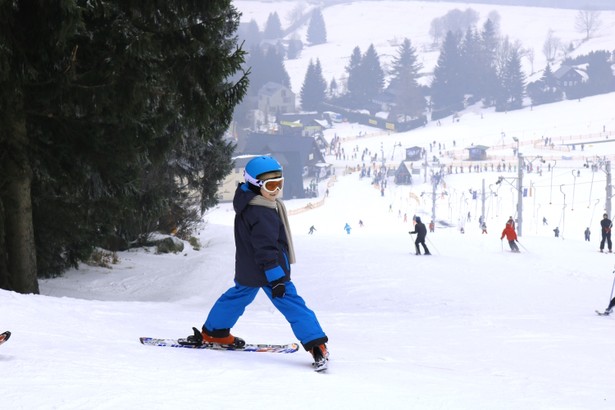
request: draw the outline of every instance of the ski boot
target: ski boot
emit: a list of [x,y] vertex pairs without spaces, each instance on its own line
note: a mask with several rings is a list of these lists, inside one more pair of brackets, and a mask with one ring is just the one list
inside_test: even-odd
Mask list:
[[315,371],[319,372],[323,371],[327,369],[329,357],[329,353],[325,344],[315,346],[311,349],[311,353],[314,359],[314,363],[312,365]]
[[197,328],[193,327],[193,335],[189,336],[185,339],[180,340],[180,344],[187,345],[201,346],[205,343],[210,343],[217,344],[225,346],[231,346],[237,348],[241,348],[245,346],[245,342],[243,339],[230,335],[223,337],[215,337],[208,335],[205,331],[201,332]]

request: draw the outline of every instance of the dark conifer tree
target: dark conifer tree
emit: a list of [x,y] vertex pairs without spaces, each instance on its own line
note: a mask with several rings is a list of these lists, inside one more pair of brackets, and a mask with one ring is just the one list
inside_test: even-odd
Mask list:
[[360,96],[362,92],[361,86],[362,76],[361,72],[360,72],[362,56],[360,48],[358,46],[353,49],[346,71],[348,73],[347,84],[347,91],[349,103],[353,109],[359,107]]
[[589,53],[588,57],[587,73],[588,77],[586,86],[588,95],[593,95],[611,92],[614,90],[614,80],[613,71],[611,67],[610,53],[606,51],[597,51]]
[[483,29],[480,35],[481,49],[479,71],[479,94],[483,99],[484,106],[493,106],[495,103],[495,96],[499,87],[499,83],[496,66],[496,58],[499,45],[497,31],[494,24],[491,20],[487,20],[483,26]]
[[446,36],[434,72],[434,77],[431,86],[431,95],[432,107],[434,111],[442,111],[452,113],[463,108],[464,102],[464,89],[463,80],[461,76],[462,66],[459,49],[459,40],[453,33],[449,31]]
[[327,35],[326,28],[324,20],[321,9],[318,8],[313,11],[308,27],[307,32],[307,42],[313,45],[322,44],[327,43]]
[[418,61],[415,48],[412,45],[410,40],[406,38],[399,47],[396,55],[393,60],[390,73],[391,77],[388,89],[395,97],[395,113],[406,116],[415,117],[421,114],[425,110],[426,102],[423,96],[417,81],[419,77],[419,72],[422,66]]
[[531,100],[533,105],[537,105],[559,101],[563,99],[563,92],[559,87],[551,69],[550,64],[547,64],[540,80],[527,84],[526,91]]
[[281,23],[277,12],[269,13],[268,19],[267,19],[263,33],[263,38],[267,40],[271,40],[278,39],[283,37],[283,32]]
[[296,40],[292,40],[288,43],[288,47],[286,51],[286,55],[287,59],[292,60],[296,59],[299,57],[301,50],[300,43],[301,45],[300,41]]
[[384,87],[384,72],[381,66],[379,57],[373,44],[370,45],[362,57],[360,66],[361,82],[360,102],[366,106],[381,93]]
[[523,107],[523,98],[525,94],[525,76],[522,71],[520,58],[518,50],[513,48],[506,63],[504,68],[500,74],[501,89],[497,96],[496,107],[496,111],[506,111],[519,109]]
[[317,59],[315,64],[311,59],[308,67],[302,88],[300,93],[302,110],[305,111],[322,111],[322,103],[325,101],[327,85],[322,73],[322,67],[319,59]]
[[476,32],[473,27],[467,29],[460,47],[461,68],[461,72],[463,79],[464,93],[472,96],[473,101],[482,99],[483,95],[481,87],[482,77],[483,73],[481,61],[483,57],[482,53],[482,49],[479,36]]
[[332,98],[337,96],[339,90],[338,89],[338,84],[334,77],[332,78],[329,84],[328,89],[329,97]]
[[[145,4],[109,0],[95,3],[78,1],[75,7],[41,6],[34,2],[14,2],[0,6],[3,25],[12,29],[2,31],[2,43],[6,48],[0,54],[0,84],[3,107],[12,107],[10,111],[3,110],[2,129],[23,130],[0,137],[0,152],[20,161],[20,166],[32,170],[29,186],[35,238],[25,245],[36,250],[36,268],[41,275],[55,275],[85,256],[92,247],[108,244],[107,239],[112,236],[128,244],[166,220],[179,229],[191,205],[211,206],[215,199],[215,186],[230,171],[232,147],[221,139],[230,122],[233,108],[245,93],[248,78],[240,74],[234,82],[228,81],[241,71],[243,55],[235,36],[240,16],[229,0],[211,0],[205,8],[200,2],[173,2]],[[37,288],[20,286],[18,278],[28,273],[18,266],[7,266],[10,286],[19,292],[36,292]],[[0,252],[12,259],[23,251],[4,248]],[[2,160],[0,175],[11,175],[9,164]],[[15,211],[25,216],[31,208],[24,202]],[[190,192],[201,192],[193,202],[183,188],[190,188]],[[6,201],[1,197],[5,219],[7,214]],[[27,156],[20,155],[19,146],[29,151]],[[3,234],[11,231],[5,222]],[[21,181],[10,177],[7,184]]]
[[259,45],[262,38],[262,34],[256,21],[253,18],[244,28],[239,37],[239,41],[243,42],[242,48],[249,50]]
[[274,82],[290,88],[290,78],[284,66],[283,57],[274,46],[267,45],[263,48],[259,47],[253,48],[250,52],[247,60],[246,65],[250,71],[250,82],[249,95],[255,96],[262,86],[269,82]]

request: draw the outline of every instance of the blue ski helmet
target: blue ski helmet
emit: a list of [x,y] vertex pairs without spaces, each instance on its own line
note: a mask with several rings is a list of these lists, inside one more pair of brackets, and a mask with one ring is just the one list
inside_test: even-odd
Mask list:
[[[245,170],[245,174],[249,175],[253,179],[257,179],[263,174],[270,172],[282,172],[282,167],[277,160],[272,157],[268,156],[261,156],[251,159],[246,165]],[[247,176],[246,178],[246,182],[251,182]]]

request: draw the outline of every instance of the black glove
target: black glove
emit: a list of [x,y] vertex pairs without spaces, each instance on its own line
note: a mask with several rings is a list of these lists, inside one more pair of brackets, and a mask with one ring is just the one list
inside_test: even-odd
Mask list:
[[272,297],[275,298],[283,298],[285,295],[286,290],[285,285],[283,278],[272,282],[271,283],[272,293]]

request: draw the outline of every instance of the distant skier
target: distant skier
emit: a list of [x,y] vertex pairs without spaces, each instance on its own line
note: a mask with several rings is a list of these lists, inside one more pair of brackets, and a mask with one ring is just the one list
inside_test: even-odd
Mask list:
[[584,235],[585,241],[590,241],[590,236],[591,234],[590,229],[588,226],[584,232]]
[[435,225],[433,220],[431,220],[429,224],[429,232],[434,232],[435,230]]
[[351,228],[349,224],[347,222],[344,227],[344,230],[348,233],[346,234],[350,234]]
[[512,220],[508,220],[501,236],[501,241],[506,235],[511,251],[519,254],[520,251],[516,243],[517,239],[517,235],[514,228],[514,223]]
[[560,236],[559,235],[560,232],[558,227],[557,226],[554,230],[553,228],[554,234],[556,238]]
[[314,231],[316,231],[316,229],[313,224],[309,229],[308,235],[309,233],[310,235],[313,234]]
[[415,241],[416,255],[421,255],[420,250],[419,243],[423,247],[425,255],[431,255],[425,243],[426,236],[427,234],[427,230],[425,226],[421,221],[420,217],[416,216],[415,219],[415,230],[408,233],[412,234],[416,234],[417,236]]
[[603,220],[600,222],[601,226],[602,239],[600,243],[600,252],[603,252],[605,245],[605,241],[607,244],[609,253],[613,252],[612,251],[611,231],[612,227],[612,221],[608,218],[608,214],[605,213],[603,216]]
[[482,230],[481,234],[488,234],[487,230],[487,226],[485,222],[482,222],[481,226],[481,230]]
[[543,217],[543,221],[542,219],[543,225],[548,225],[546,217]]

